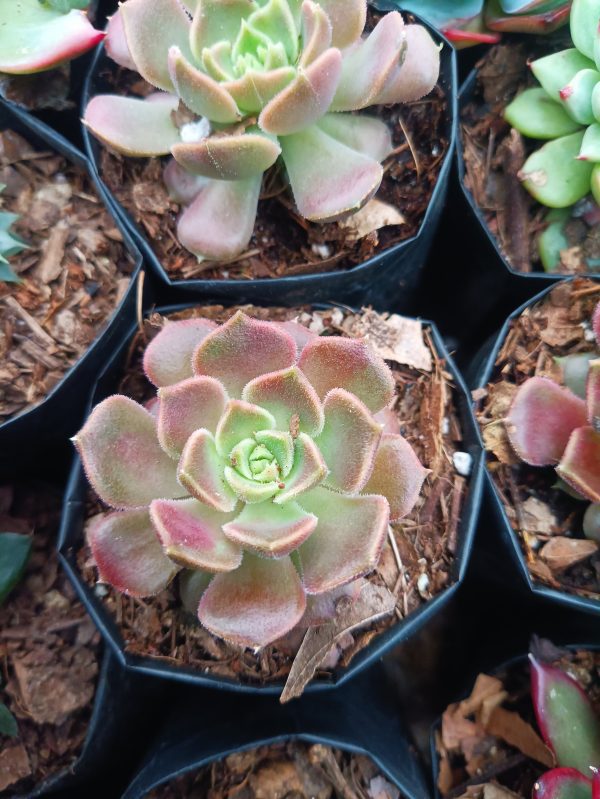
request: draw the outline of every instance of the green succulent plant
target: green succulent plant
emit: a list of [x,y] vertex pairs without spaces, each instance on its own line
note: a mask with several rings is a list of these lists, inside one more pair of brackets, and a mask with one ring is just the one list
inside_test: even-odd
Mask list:
[[[11,226],[19,219],[18,215],[7,212],[0,212],[0,281],[7,282],[18,282],[19,278],[10,267],[8,258],[22,251],[26,246],[24,242],[10,231]],[[0,194],[6,186],[0,185]]]
[[359,210],[378,189],[383,175],[382,161],[392,150],[390,130],[379,118],[353,113],[374,105],[406,102],[421,98],[433,88],[439,75],[439,49],[422,25],[405,25],[398,11],[383,15],[369,36],[362,36],[367,10],[366,0],[169,0],[126,0],[109,22],[106,51],[118,63],[136,71],[159,92],[144,99],[102,94],[90,100],[83,119],[95,137],[127,156],[173,156],[165,171],[165,181],[172,197],[186,208],[178,223],[179,242],[202,259],[229,260],[244,251],[253,232],[263,173],[277,162],[282,162],[299,215],[314,222],[332,221]]

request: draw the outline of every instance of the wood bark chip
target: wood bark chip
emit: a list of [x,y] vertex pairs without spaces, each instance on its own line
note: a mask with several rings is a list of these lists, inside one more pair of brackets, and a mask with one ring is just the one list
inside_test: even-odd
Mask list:
[[540,552],[541,557],[553,571],[561,571],[579,562],[588,558],[599,550],[598,544],[594,541],[589,540],[568,538],[560,536],[556,536],[548,541],[544,546]]

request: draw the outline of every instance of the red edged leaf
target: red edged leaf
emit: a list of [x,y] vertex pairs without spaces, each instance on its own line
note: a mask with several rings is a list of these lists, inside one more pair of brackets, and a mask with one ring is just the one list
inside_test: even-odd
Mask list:
[[536,782],[533,789],[533,799],[595,799],[592,795],[592,782],[574,768],[555,768],[542,775]]
[[268,501],[257,504],[247,504],[236,518],[224,525],[223,530],[227,537],[241,546],[256,551],[259,555],[276,558],[289,554],[296,549],[309,537],[316,527],[318,519],[312,514],[307,513],[295,502],[288,502],[281,506]]
[[221,383],[213,378],[205,377],[193,377],[170,386],[159,389],[160,407],[158,415],[157,433],[160,444],[171,457],[178,459],[190,435],[197,429],[204,428],[214,434],[227,402],[228,397]]
[[312,436],[319,434],[323,427],[324,419],[322,406],[319,397],[306,377],[295,365],[287,369],[262,375],[249,382],[243,390],[243,400],[260,406],[274,415],[276,429],[289,431],[294,416],[298,417],[298,429]]
[[600,301],[596,306],[593,316],[592,325],[593,330],[598,346],[600,346]]
[[182,453],[177,469],[178,480],[193,497],[219,511],[226,513],[231,512],[235,509],[237,498],[224,478],[224,462],[218,453],[214,438],[208,430],[199,429],[190,436]]
[[600,764],[600,721],[584,691],[576,681],[560,669],[540,662],[530,655],[531,667],[531,692],[538,725],[545,742],[554,752],[558,765],[575,769],[584,774],[589,773],[590,768],[598,768]]
[[159,333],[150,343],[144,352],[143,366],[146,375],[151,382],[158,387],[172,385],[193,376],[192,365],[192,355],[195,349],[216,327],[215,323],[206,319],[195,318],[176,321],[168,321]]
[[586,384],[586,400],[589,424],[596,429],[600,426],[600,358],[589,361],[589,366]]
[[426,469],[421,463],[412,447],[402,436],[385,434],[375,456],[375,461],[373,471],[364,489],[366,493],[384,495],[390,504],[390,521],[396,521],[407,515],[413,508],[418,498],[424,481],[430,470]]
[[600,502],[600,434],[588,425],[574,430],[570,437],[562,458],[556,469],[557,474],[570,486],[586,498],[593,502]]
[[558,463],[562,456],[570,436],[574,429],[587,424],[587,415],[585,402],[550,379],[541,377],[533,377],[522,384],[517,392],[506,421],[506,428],[510,442],[521,459],[534,466],[552,465]]

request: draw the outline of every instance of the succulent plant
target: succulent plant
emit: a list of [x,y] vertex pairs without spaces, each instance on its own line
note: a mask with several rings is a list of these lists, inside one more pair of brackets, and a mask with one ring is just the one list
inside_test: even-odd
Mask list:
[[164,589],[182,568],[181,593],[201,597],[197,609],[199,620],[211,633],[237,644],[260,648],[283,636],[300,622],[321,614],[328,601],[377,566],[390,521],[403,517],[414,505],[427,472],[404,437],[386,433],[373,414],[385,411],[394,395],[394,382],[387,364],[362,340],[334,336],[318,337],[299,324],[256,321],[239,311],[221,327],[201,318],[168,322],[144,352],[144,372],[159,391],[149,410],[126,396],[115,395],[98,404],[75,439],[90,483],[100,498],[117,511],[102,516],[89,527],[88,538],[99,573],[99,579],[132,596],[150,596]]
[[543,774],[534,786],[533,799],[600,799],[600,721],[587,696],[577,681],[560,668],[543,663],[530,655],[531,670],[532,698],[539,728],[546,744],[554,754],[557,767]]
[[93,28],[84,10],[89,4],[89,0],[15,0],[11,3],[6,0],[0,6],[0,72],[12,74],[29,74],[51,69],[84,53],[104,38],[104,33]]
[[383,173],[381,162],[392,150],[390,133],[385,123],[375,117],[351,113],[374,105],[405,102],[421,98],[433,88],[439,75],[439,49],[422,25],[405,25],[399,12],[386,13],[367,37],[361,38],[366,18],[366,0],[197,0],[126,0],[109,22],[106,51],[119,64],[138,71],[145,80],[161,91],[143,99],[103,94],[93,98],[85,110],[84,122],[96,137],[122,154],[133,156],[173,156],[165,171],[164,179],[173,199],[187,207],[177,224],[180,243],[200,258],[228,260],[243,252],[252,235],[264,171],[282,160],[299,215],[316,223],[335,220],[360,209],[378,189]]
[[405,0],[403,6],[407,9],[419,14],[441,30],[455,45],[462,47],[485,43],[494,43],[498,41],[502,32],[513,32],[539,34],[548,33],[555,30],[567,21],[571,0],[486,0],[431,0]]
[[[584,532],[589,538],[600,539],[600,513],[596,506],[600,501],[600,357],[596,353],[580,353],[557,360],[562,368],[564,386],[547,377],[531,377],[518,388],[505,423],[509,440],[517,455],[528,464],[535,466],[554,466],[557,474],[565,486],[574,491],[578,497],[593,502],[584,518]],[[600,347],[600,303],[593,314],[592,326],[596,342]]]
[[[10,229],[19,216],[8,212],[0,212],[0,281],[5,282],[18,282],[19,278],[10,267],[7,258],[20,252],[26,248],[26,244],[13,234]],[[5,187],[0,183],[0,194]]]

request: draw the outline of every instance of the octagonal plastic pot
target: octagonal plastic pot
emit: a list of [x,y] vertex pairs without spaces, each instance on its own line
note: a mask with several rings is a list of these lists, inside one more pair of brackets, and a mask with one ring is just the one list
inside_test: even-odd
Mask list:
[[[355,656],[348,666],[337,670],[331,679],[315,679],[306,687],[305,692],[329,690],[343,684],[364,670],[394,647],[403,643],[419,630],[450,600],[464,579],[473,543],[482,494],[483,454],[467,388],[448,353],[434,324],[427,321],[437,351],[445,361],[456,388],[456,401],[464,438],[464,451],[470,456],[471,464],[468,493],[465,499],[458,527],[457,548],[451,572],[452,583],[442,591],[408,616],[374,638],[370,644]],[[82,544],[88,486],[80,459],[75,456],[66,493],[59,542],[60,558],[72,580],[75,588],[107,643],[122,664],[133,670],[174,680],[247,693],[280,694],[283,686],[282,682],[274,682],[263,686],[243,683],[198,671],[186,666],[176,667],[162,660],[127,652],[115,622],[96,594],[81,577],[77,563],[77,550]],[[115,350],[99,377],[90,397],[90,408],[115,391],[126,355],[136,328],[134,327]],[[190,304],[159,308],[158,313],[167,314],[191,306]]]
[[[600,599],[578,596],[546,586],[535,581],[528,570],[525,556],[522,550],[516,533],[511,526],[498,490],[487,468],[484,468],[485,476],[485,491],[490,500],[496,525],[502,541],[514,560],[523,579],[533,594],[545,597],[574,609],[600,615]],[[509,315],[499,332],[486,343],[474,359],[470,383],[476,388],[485,388],[490,381],[494,372],[497,356],[510,330],[512,321],[517,318],[529,307],[543,299],[557,284],[555,280],[549,286],[524,303]],[[570,282],[576,278],[565,278],[563,282]],[[478,425],[478,432],[483,447],[483,441]],[[600,277],[591,277],[599,283]]]
[[[385,676],[377,667],[328,697],[307,697],[283,709],[273,698],[237,697],[225,701],[222,693],[183,691],[169,719],[148,753],[142,765],[121,799],[145,799],[149,791],[178,777],[209,765],[230,755],[266,745],[294,741],[317,744],[367,756],[378,766],[383,777],[399,789],[403,799],[426,799],[430,794],[420,761],[401,720],[401,708],[389,698]],[[198,718],[203,718],[203,730],[198,726]]]
[[[353,268],[318,274],[249,280],[213,279],[173,280],[159,261],[150,242],[129,214],[105,186],[99,173],[99,153],[102,146],[83,126],[85,147],[91,161],[96,182],[110,197],[114,207],[124,220],[149,264],[166,283],[201,295],[246,302],[294,305],[334,301],[349,304],[372,304],[381,309],[392,307],[403,312],[416,312],[416,297],[423,284],[423,270],[446,198],[456,135],[456,57],[453,47],[436,31],[421,20],[442,47],[440,81],[447,96],[447,118],[445,132],[448,148],[424,218],[416,236],[395,245]],[[111,89],[102,73],[110,70],[113,63],[106,55],[102,43],[98,48],[84,87],[82,106],[83,110],[91,98]],[[372,6],[381,11],[398,10],[402,4],[393,0],[377,0]]]
[[[92,344],[39,404],[14,416],[0,425],[0,471],[19,470],[21,464],[31,463],[32,454],[44,441],[61,439],[73,434],[77,429],[88,398],[88,387],[108,355],[131,327],[135,318],[138,286],[142,263],[142,258],[126,227],[106,202],[108,209],[123,237],[123,242],[132,264],[131,281],[126,293]],[[92,180],[92,168],[87,158],[62,137],[36,118],[0,100],[0,129],[12,129],[26,138],[35,146],[45,150],[53,150],[78,167],[86,171]],[[105,202],[102,192],[98,191],[100,201]]]

